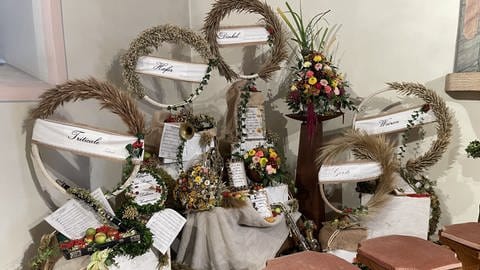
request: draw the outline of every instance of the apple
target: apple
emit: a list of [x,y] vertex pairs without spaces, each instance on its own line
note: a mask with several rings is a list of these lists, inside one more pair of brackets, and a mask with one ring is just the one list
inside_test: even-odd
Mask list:
[[91,236],[92,236],[93,239],[93,237],[96,233],[96,229],[94,228],[88,228],[86,231],[85,235],[86,237]]
[[95,234],[95,238],[94,239],[96,244],[102,244],[106,242],[107,236],[105,233],[101,232]]

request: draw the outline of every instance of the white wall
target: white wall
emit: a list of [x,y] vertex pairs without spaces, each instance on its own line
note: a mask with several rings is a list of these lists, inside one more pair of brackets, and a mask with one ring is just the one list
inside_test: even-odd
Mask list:
[[[302,0],[305,16],[330,8],[329,22],[344,24],[339,36],[342,70],[347,73],[355,94],[364,97],[383,87],[386,81],[414,81],[425,83],[446,99],[455,114],[455,132],[452,145],[440,163],[430,171],[430,176],[438,181],[438,187],[443,209],[442,223],[446,224],[476,219],[480,197],[480,187],[475,168],[479,162],[467,158],[463,150],[469,140],[480,135],[480,127],[474,126],[475,116],[479,113],[477,101],[460,101],[448,97],[443,90],[444,76],[453,69],[454,48],[458,15],[458,0],[433,1],[406,0],[399,2],[376,0],[365,0],[360,3],[344,0],[328,0],[320,2],[313,0]],[[64,26],[69,79],[90,77],[110,80],[121,86],[121,78],[118,58],[128,47],[128,43],[142,30],[150,26],[169,22],[199,29],[212,1],[176,1],[174,6],[170,0],[127,1],[63,0]],[[14,269],[14,265],[24,257],[24,252],[32,241],[31,230],[38,237],[38,224],[49,210],[36,189],[25,158],[26,135],[23,131],[23,122],[32,103],[0,103],[0,119],[6,128],[1,134],[3,156],[0,160],[4,175],[0,190],[2,218],[0,228],[7,236],[0,246],[0,269]],[[267,116],[270,127],[284,138],[289,162],[293,166],[298,146],[298,123],[282,117],[288,111],[284,103],[286,88],[279,88],[279,84],[288,72],[282,71],[268,84],[259,83],[260,89],[271,89],[273,96],[267,103]],[[97,104],[91,102],[71,105],[59,111],[60,116],[93,125],[116,129],[126,129],[120,121],[106,112],[97,113]],[[206,90],[194,105],[198,112],[211,112],[221,120],[226,108],[223,94],[228,85],[222,77],[214,76]],[[81,174],[91,176],[93,186],[112,176],[110,168],[117,170],[112,164],[79,163],[87,166]],[[239,65],[241,55],[237,49],[222,50],[230,63]],[[342,126],[341,120],[328,121],[324,129],[334,131]],[[231,23],[242,23],[247,20],[240,15],[232,15]],[[176,57],[188,59],[190,52],[174,51]],[[284,1],[269,0],[271,7],[284,6]],[[148,116],[152,111],[150,107],[141,104]],[[298,7],[297,1],[291,1],[294,7]],[[174,93],[177,88],[166,87]],[[350,114],[346,119],[346,126],[351,118]],[[14,1],[8,0],[1,5]],[[192,86],[186,85],[185,90]]]
[[48,71],[47,60],[44,45],[43,27],[41,9],[41,0],[5,0],[0,2],[0,57],[2,57],[11,65],[43,81],[48,81]]

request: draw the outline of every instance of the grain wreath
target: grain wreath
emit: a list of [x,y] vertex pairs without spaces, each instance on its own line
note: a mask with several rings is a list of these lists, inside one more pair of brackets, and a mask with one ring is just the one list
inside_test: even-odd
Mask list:
[[[135,102],[131,98],[128,93],[121,91],[109,83],[91,78],[87,80],[76,80],[68,81],[44,92],[40,97],[40,102],[30,113],[30,117],[36,121],[32,135],[32,151],[33,159],[37,166],[50,183],[65,196],[68,186],[63,182],[54,178],[46,169],[41,160],[37,144],[41,144],[59,149],[63,149],[76,153],[89,156],[98,156],[122,161],[126,161],[131,170],[123,179],[117,190],[108,196],[116,196],[126,188],[137,174],[143,154],[143,140],[145,129],[144,115],[138,110]],[[44,121],[52,115],[58,107],[66,102],[93,99],[100,101],[101,109],[107,108],[114,114],[118,115],[128,127],[128,136],[113,133],[78,125],[62,124],[58,122],[50,122],[59,125],[60,130],[54,130],[46,134],[55,135],[56,139],[69,136],[67,141],[75,139],[78,134],[89,134],[84,131],[105,134],[102,138],[107,144],[83,140],[74,147],[71,145],[50,143],[45,139],[46,135],[40,140],[42,130],[36,130],[40,120]],[[78,129],[75,134],[69,132],[73,130],[68,128]],[[114,156],[110,155],[114,151],[119,154]],[[89,148],[85,148],[85,144],[92,144]],[[90,149],[101,149],[102,152],[95,150]],[[52,125],[45,128],[52,128]],[[122,139],[120,142],[114,141]]]
[[[133,92],[138,98],[143,98],[148,102],[155,106],[162,108],[166,108],[169,110],[175,110],[188,104],[193,102],[203,90],[208,83],[212,69],[216,66],[217,61],[211,52],[207,43],[204,38],[191,30],[167,24],[167,25],[156,26],[145,30],[136,38],[132,41],[128,50],[122,57],[122,65],[124,69],[123,74],[124,79],[129,91]],[[135,71],[139,58],[150,54],[161,46],[165,42],[175,44],[183,43],[194,48],[208,65],[206,72],[198,87],[193,90],[189,97],[181,102],[173,104],[165,104],[155,101],[145,94],[145,90],[140,81],[139,75]]]
[[[317,164],[335,164],[334,160],[342,153],[348,150],[352,151],[355,157],[361,160],[371,160],[379,163],[382,169],[382,173],[378,180],[374,194],[371,199],[367,202],[366,206],[368,211],[373,213],[377,209],[388,199],[388,194],[394,190],[394,173],[398,171],[399,165],[395,157],[394,144],[388,140],[382,135],[369,135],[366,133],[355,130],[349,130],[342,135],[328,143],[328,145],[322,147],[321,151],[315,160]],[[333,210],[339,213],[343,213],[332,206],[326,201]],[[322,196],[324,196],[322,188],[324,186],[320,184]]]
[[[240,77],[246,79],[259,77],[266,81],[272,77],[273,72],[280,70],[280,63],[286,60],[288,56],[286,48],[287,42],[280,21],[271,7],[264,2],[257,0],[219,0],[214,3],[211,10],[206,17],[203,29],[211,50],[213,54],[217,56],[218,62],[218,68],[222,75],[229,81]],[[258,73],[250,76],[240,75],[233,71],[229,65],[224,60],[219,51],[219,45],[217,39],[217,34],[219,30],[221,21],[233,11],[251,13],[255,13],[261,15],[266,28],[270,32],[271,48],[271,53],[263,65]]]

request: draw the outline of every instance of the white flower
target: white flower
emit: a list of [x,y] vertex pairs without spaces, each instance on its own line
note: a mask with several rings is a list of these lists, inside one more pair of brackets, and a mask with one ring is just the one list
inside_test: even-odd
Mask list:
[[309,68],[312,64],[310,61],[307,61],[303,63],[303,67]]
[[340,95],[340,91],[336,86],[334,90],[335,95],[338,95],[336,96]]

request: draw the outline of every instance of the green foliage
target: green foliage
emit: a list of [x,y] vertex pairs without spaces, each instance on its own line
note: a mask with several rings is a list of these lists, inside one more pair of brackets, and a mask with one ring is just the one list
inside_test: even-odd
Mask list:
[[31,269],[34,270],[41,270],[43,266],[50,258],[58,256],[59,252],[59,248],[57,247],[48,247],[43,250],[38,250],[38,252],[35,257],[31,260],[30,265]]
[[476,140],[472,141],[471,141],[465,150],[467,153],[469,155],[467,156],[475,159],[480,157],[480,141]]

